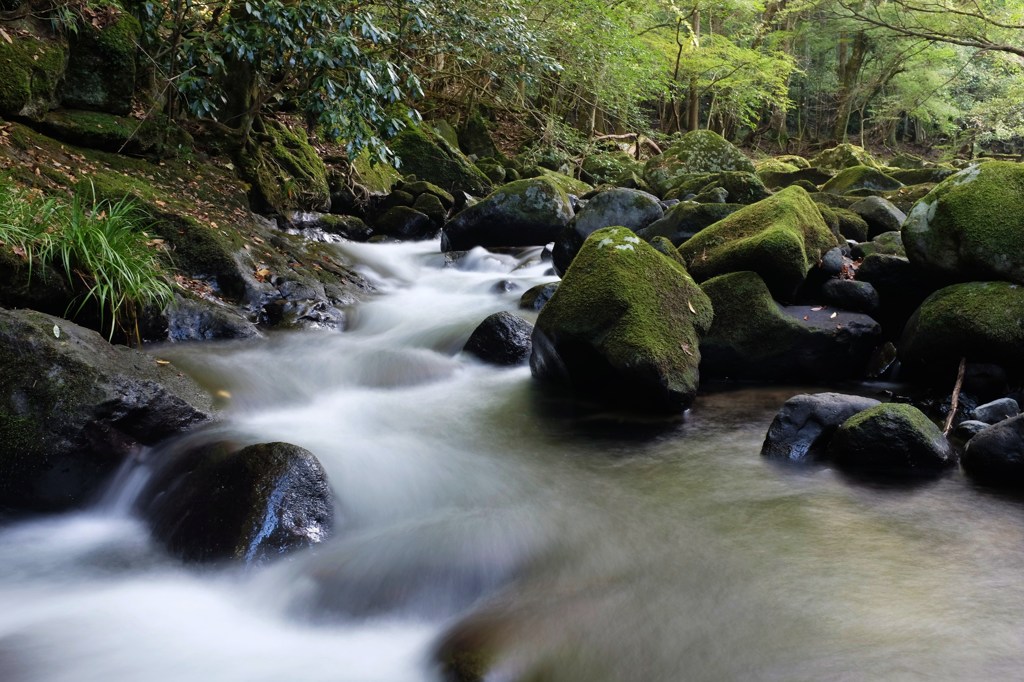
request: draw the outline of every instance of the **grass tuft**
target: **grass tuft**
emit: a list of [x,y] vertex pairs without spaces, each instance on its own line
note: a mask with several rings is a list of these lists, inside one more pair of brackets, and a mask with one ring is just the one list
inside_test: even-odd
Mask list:
[[162,271],[158,254],[151,246],[144,228],[149,218],[131,199],[114,202],[96,199],[94,190],[89,197],[78,193],[68,201],[49,197],[0,181],[0,241],[28,260],[30,282],[33,263],[50,264],[61,270],[74,288],[83,293],[68,307],[77,314],[90,302],[99,308],[101,329],[109,329],[109,339],[119,329],[131,340],[141,344],[137,321],[140,310],[147,306],[164,307],[173,299],[173,286]]

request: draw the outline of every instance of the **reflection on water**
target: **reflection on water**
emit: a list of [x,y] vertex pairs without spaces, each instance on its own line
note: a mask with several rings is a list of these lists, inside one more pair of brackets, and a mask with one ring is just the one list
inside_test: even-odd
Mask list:
[[[433,244],[343,246],[387,293],[360,307],[345,334],[281,335],[256,343],[160,349],[210,387],[231,393],[225,423],[195,437],[253,442],[283,440],[308,448],[323,462],[338,500],[338,533],[326,543],[278,563],[250,570],[185,568],[166,558],[125,510],[124,498],[97,511],[0,527],[0,679],[6,682],[325,681],[396,682],[438,679],[431,652],[441,640],[470,643],[495,659],[491,680],[718,680],[1013,679],[1024,666],[1024,508],[972,489],[956,474],[921,488],[889,490],[853,484],[826,468],[776,467],[757,456],[765,432],[777,408],[798,389],[745,389],[704,394],[684,420],[625,425],[613,415],[579,413],[539,394],[526,368],[495,370],[457,352],[476,324],[493,311],[515,309],[519,293],[495,293],[493,284],[508,279],[525,288],[546,280],[545,265],[478,251],[448,268]],[[125,476],[117,495],[130,497],[141,472]]]

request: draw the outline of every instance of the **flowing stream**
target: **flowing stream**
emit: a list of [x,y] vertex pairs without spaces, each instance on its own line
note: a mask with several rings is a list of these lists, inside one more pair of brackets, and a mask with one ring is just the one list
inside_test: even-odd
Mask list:
[[495,657],[490,681],[947,680],[1019,680],[1024,660],[1024,504],[975,489],[957,474],[913,489],[867,486],[824,468],[797,469],[773,465],[757,455],[767,427],[782,402],[801,388],[751,388],[703,394],[684,421],[625,425],[610,415],[582,413],[544,395],[525,367],[499,370],[458,352],[476,324],[493,311],[514,310],[524,289],[551,279],[536,250],[514,257],[477,250],[449,267],[433,243],[339,246],[384,293],[354,309],[347,332],[280,334],[259,342],[158,349],[210,389],[229,393],[222,424],[191,438],[291,442],[314,452],[329,472],[339,518],[333,538],[314,548],[267,565],[199,568],[168,558],[128,510],[147,472],[145,464],[125,472],[91,511],[0,526],[0,682],[411,682],[441,679],[433,653],[448,631]]

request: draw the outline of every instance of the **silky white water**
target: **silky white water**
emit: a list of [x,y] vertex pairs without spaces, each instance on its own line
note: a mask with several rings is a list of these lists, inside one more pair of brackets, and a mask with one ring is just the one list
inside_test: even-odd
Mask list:
[[448,268],[435,243],[339,246],[383,292],[352,311],[347,332],[278,334],[263,341],[156,349],[211,390],[227,393],[221,424],[191,438],[289,442],[310,449],[323,463],[336,496],[337,522],[333,538],[268,566],[213,568],[185,566],[165,555],[128,511],[148,468],[127,469],[95,510],[0,526],[0,682],[353,681],[411,682],[440,679],[433,652],[449,632],[469,633],[494,659],[490,680],[819,680],[1014,679],[1024,666],[1024,506],[973,488],[957,475],[917,488],[877,488],[846,480],[831,470],[776,467],[757,456],[764,433],[778,406],[798,389],[748,389],[702,395],[684,421],[635,424],[571,409],[534,384],[527,367],[501,370],[459,353],[471,330],[492,311],[515,310],[522,290],[551,278],[537,251],[512,257],[475,251]]

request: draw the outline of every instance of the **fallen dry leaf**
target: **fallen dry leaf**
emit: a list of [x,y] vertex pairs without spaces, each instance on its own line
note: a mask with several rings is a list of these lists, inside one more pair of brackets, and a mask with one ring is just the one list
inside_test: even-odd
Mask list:
[[836,318],[838,314],[835,312],[834,312],[830,315],[830,319],[834,319]]
[[687,300],[687,304],[689,309],[691,313],[696,314],[697,312],[692,304],[692,302],[688,301]]

